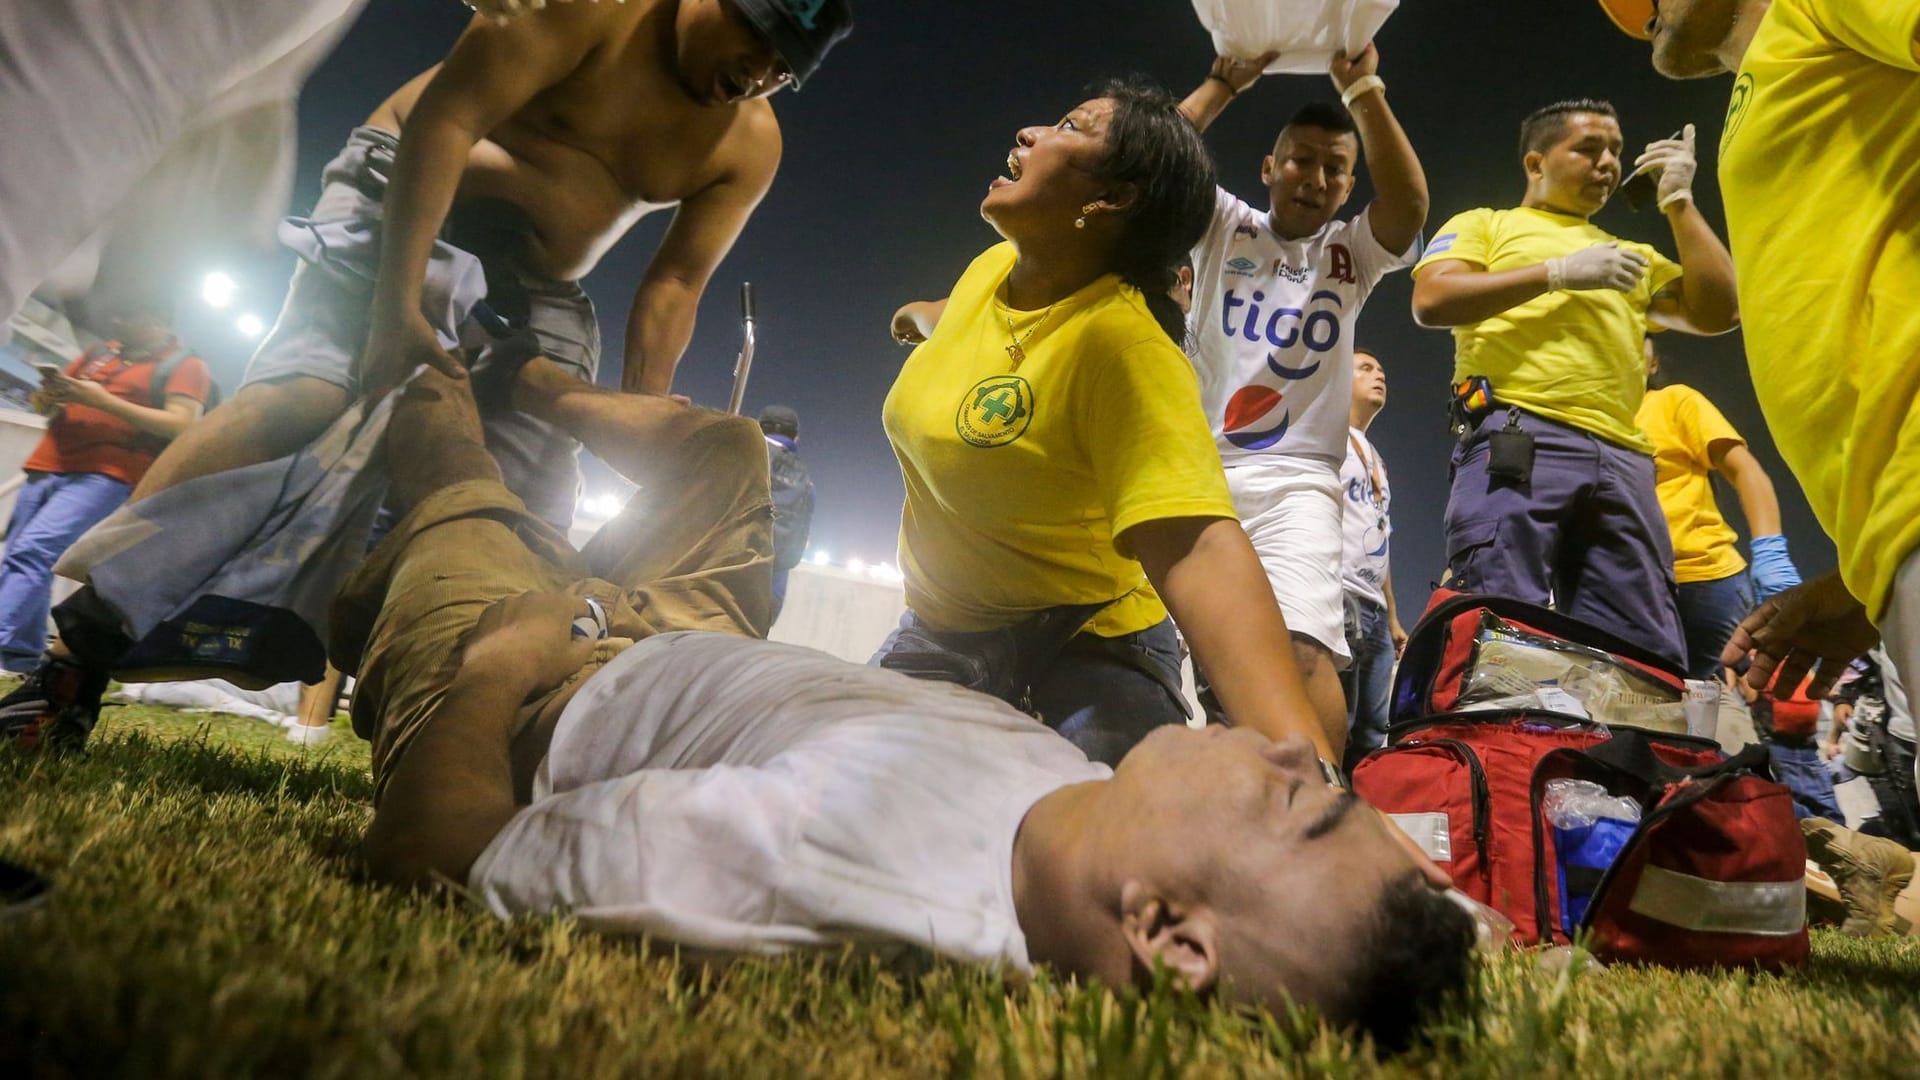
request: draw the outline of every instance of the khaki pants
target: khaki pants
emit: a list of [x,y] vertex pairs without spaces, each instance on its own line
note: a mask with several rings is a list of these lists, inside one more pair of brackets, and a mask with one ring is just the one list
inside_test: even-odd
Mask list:
[[[506,597],[540,589],[593,597],[608,609],[611,637],[559,692],[576,684],[631,642],[667,631],[700,630],[764,638],[770,621],[772,548],[767,458],[761,433],[754,421],[726,414],[687,410],[666,423],[635,426],[632,438],[660,445],[657,465],[630,504],[579,552],[504,487],[483,447],[451,468],[471,474],[438,489],[415,505],[344,587],[332,611],[329,653],[338,667],[359,677],[351,712],[355,730],[372,742],[377,799],[400,756],[438,708],[458,667],[462,642],[488,606]],[[432,410],[460,406],[441,399],[416,403],[410,397],[396,413],[394,426],[432,421]],[[396,473],[409,465],[397,447],[391,460]],[[448,458],[437,454],[433,467],[446,471]],[[538,710],[538,701],[521,716],[523,726]]]

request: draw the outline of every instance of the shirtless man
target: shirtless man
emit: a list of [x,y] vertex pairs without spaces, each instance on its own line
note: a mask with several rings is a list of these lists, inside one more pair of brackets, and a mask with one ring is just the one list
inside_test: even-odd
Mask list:
[[[771,183],[781,150],[778,125],[764,97],[808,78],[852,25],[849,0],[630,0],[623,4],[567,4],[523,14],[505,23],[477,16],[441,64],[408,83],[378,108],[325,170],[323,189],[310,218],[284,226],[281,237],[303,257],[280,316],[234,398],[162,453],[123,510],[142,519],[152,550],[165,554],[172,513],[204,519],[220,507],[142,507],[143,501],[191,480],[295,454],[318,438],[362,395],[377,395],[423,364],[460,378],[467,373],[450,348],[472,356],[476,389],[486,404],[486,442],[510,488],[535,515],[565,530],[578,486],[575,440],[564,429],[509,408],[522,366],[557,369],[590,384],[597,370],[600,332],[592,306],[576,281],[644,214],[672,204],[678,208],[636,296],[626,335],[624,390],[664,395],[687,342],[704,285]],[[73,626],[110,626],[125,608],[89,587],[56,617],[81,663],[54,656],[0,704],[0,731],[74,746],[90,731],[108,672],[125,653],[124,633],[74,634]],[[243,599],[291,609],[310,625],[323,618],[264,590]],[[301,595],[331,596],[324,584]]]
[[[778,124],[763,97],[807,77],[852,23],[846,0],[633,0],[627,3],[546,7],[503,24],[478,16],[441,64],[411,81],[379,107],[330,166],[313,222],[381,221],[378,244],[376,278],[370,299],[304,266],[273,335],[263,344],[231,405],[155,465],[135,501],[192,478],[290,454],[322,432],[362,390],[382,391],[422,362],[452,374],[462,369],[451,353],[421,307],[435,238],[446,226],[455,246],[488,262],[490,292],[512,278],[531,296],[527,321],[544,354],[591,382],[597,366],[598,332],[590,303],[575,283],[646,213],[677,204],[672,223],[639,287],[628,323],[622,385],[631,392],[667,393],[706,282],[770,185],[781,153]],[[532,421],[515,418],[489,424],[510,487],[558,524],[571,514],[572,474],[573,442]],[[310,347],[314,318],[349,323],[327,334],[333,355],[315,358]],[[512,362],[490,348],[476,363],[476,371]],[[343,346],[361,352],[359,365],[343,362]]]

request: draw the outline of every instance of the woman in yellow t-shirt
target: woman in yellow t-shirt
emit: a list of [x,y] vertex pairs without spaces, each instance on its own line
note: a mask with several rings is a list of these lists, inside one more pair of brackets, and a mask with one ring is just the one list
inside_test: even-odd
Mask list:
[[1174,341],[1185,336],[1183,317],[1169,296],[1177,265],[1206,228],[1213,207],[1214,171],[1201,139],[1164,91],[1133,81],[1110,83],[1053,126],[1024,128],[981,205],[982,216],[1006,239],[974,260],[946,300],[906,305],[894,318],[895,335],[917,343],[887,398],[883,418],[907,486],[899,550],[910,612],[874,661],[886,667],[972,686],[1032,710],[1095,759],[1113,764],[1154,727],[1184,721],[1175,621],[1208,671],[1229,716],[1274,738],[1304,734],[1332,761],[1344,732],[1321,732],[1292,662],[1288,634],[1265,575],[1236,518],[1200,401],[1194,369]]

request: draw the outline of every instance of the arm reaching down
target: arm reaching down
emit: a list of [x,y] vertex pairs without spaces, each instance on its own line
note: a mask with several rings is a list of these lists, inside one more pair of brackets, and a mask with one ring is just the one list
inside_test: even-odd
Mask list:
[[1739,498],[1750,536],[1751,571],[1755,600],[1760,602],[1801,582],[1800,574],[1791,559],[1781,527],[1781,517],[1775,488],[1761,464],[1744,444],[1721,440],[1708,448],[1715,468],[1731,483]]
[[1720,656],[1723,664],[1731,668],[1750,655],[1753,661],[1743,682],[1755,691],[1765,689],[1778,671],[1779,686],[1796,686],[1813,670],[1816,675],[1805,691],[1810,699],[1824,698],[1835,684],[1845,667],[1879,642],[1879,634],[1868,617],[1865,606],[1850,593],[1836,572],[1787,590],[1763,603],[1739,625]]
[[406,122],[384,203],[381,256],[360,374],[375,393],[395,383],[416,365],[424,362],[453,377],[464,377],[464,367],[440,346],[419,306],[434,239],[444,224],[474,146],[536,96],[573,72],[604,35],[603,23],[614,10],[614,5],[572,4],[501,22],[476,16],[422,92]]
[[1215,687],[1224,710],[1235,721],[1276,740],[1301,734],[1311,740],[1322,760],[1338,761],[1332,748],[1345,734],[1321,730],[1293,655],[1293,644],[1264,569],[1239,522],[1229,518],[1173,518],[1143,522],[1123,533],[1122,546],[1137,558]]
[[638,289],[628,320],[622,386],[625,391],[661,395],[669,394],[677,365],[692,334],[698,302],[715,269],[731,248],[772,183],[781,155],[779,130],[770,110],[762,110],[751,122],[757,128],[748,141],[749,151],[727,178],[689,198],[679,207]]

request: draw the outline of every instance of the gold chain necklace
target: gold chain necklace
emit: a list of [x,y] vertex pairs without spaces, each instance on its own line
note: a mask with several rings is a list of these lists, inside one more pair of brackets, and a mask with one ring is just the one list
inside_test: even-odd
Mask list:
[[1024,345],[1047,321],[1055,305],[1050,304],[1043,312],[1039,320],[1023,335],[1016,335],[1014,327],[1014,317],[1010,314],[1006,316],[1007,331],[1012,343],[1004,347],[1012,363],[1016,366],[1023,362],[1027,356]]

